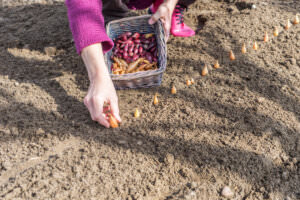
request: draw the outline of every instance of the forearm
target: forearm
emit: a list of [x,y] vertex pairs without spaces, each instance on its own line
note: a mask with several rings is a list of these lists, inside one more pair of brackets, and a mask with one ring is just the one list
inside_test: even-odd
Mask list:
[[167,6],[171,11],[173,11],[175,7],[178,2],[178,0],[164,0],[164,4],[165,2]]
[[91,82],[97,80],[101,81],[101,79],[108,78],[109,76],[109,72],[104,60],[104,56],[101,43],[97,43],[86,47],[82,50],[81,56],[85,64],[86,68],[87,69],[89,78]]
[[[90,81],[89,88],[86,95],[84,99],[84,103],[88,109],[91,115],[92,120],[96,121],[109,129],[110,125],[107,119],[108,110],[112,116],[116,118],[118,122],[121,122],[118,105],[118,98],[112,81],[109,75],[109,72],[104,60],[103,52],[101,43],[97,43],[86,47],[81,51],[81,56],[84,62],[87,69]],[[109,103],[109,110],[103,108]]]

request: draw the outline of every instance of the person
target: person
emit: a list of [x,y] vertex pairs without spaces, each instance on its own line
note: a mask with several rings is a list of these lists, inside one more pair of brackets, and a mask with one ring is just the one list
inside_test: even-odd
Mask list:
[[110,77],[109,72],[104,60],[104,54],[110,50],[114,45],[112,40],[106,35],[104,16],[125,17],[130,10],[143,9],[151,7],[151,11],[154,13],[149,20],[149,24],[154,24],[161,18],[166,35],[166,39],[168,39],[170,31],[174,36],[187,37],[191,36],[195,34],[191,28],[184,24],[183,19],[183,10],[196,0],[168,0],[66,0],[67,10],[70,28],[73,36],[77,52],[82,58],[87,70],[90,83],[87,94],[84,99],[84,104],[88,109],[93,120],[108,128],[110,127],[108,120],[103,110],[104,105],[108,102],[113,116],[121,123],[118,104],[118,98],[112,81]]

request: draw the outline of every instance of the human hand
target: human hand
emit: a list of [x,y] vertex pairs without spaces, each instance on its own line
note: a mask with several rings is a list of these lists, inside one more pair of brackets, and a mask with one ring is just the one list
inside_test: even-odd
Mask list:
[[106,76],[108,77],[95,78],[90,84],[87,95],[84,99],[84,103],[88,109],[90,113],[92,120],[96,121],[107,128],[111,127],[110,126],[107,113],[108,109],[106,104],[109,104],[111,113],[117,120],[120,124],[121,120],[121,119],[119,115],[118,100],[115,89],[111,80],[110,77]]
[[104,106],[109,103],[111,114],[118,120],[116,121],[121,122],[121,119],[119,115],[118,98],[113,84],[109,74],[108,69],[105,63],[101,44],[97,43],[86,47],[83,49],[81,55],[87,69],[90,81],[90,85],[86,96],[84,99],[84,103],[88,109],[90,113],[92,120],[99,122],[102,125],[108,128],[110,127],[108,120],[108,116],[106,115],[107,107],[104,111]]
[[151,25],[155,23],[160,19],[162,21],[165,33],[165,37],[166,41],[168,40],[170,32],[171,24],[171,20],[172,14],[177,2],[176,0],[168,0],[170,1],[166,1],[159,6],[157,10],[152,16],[149,20],[148,23]]

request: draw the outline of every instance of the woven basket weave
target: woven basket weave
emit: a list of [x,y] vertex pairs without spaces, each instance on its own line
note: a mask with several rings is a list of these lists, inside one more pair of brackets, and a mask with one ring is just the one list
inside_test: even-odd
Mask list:
[[164,71],[165,71],[167,62],[167,52],[166,43],[164,35],[164,30],[162,24],[160,20],[153,25],[149,25],[148,21],[151,15],[142,15],[144,16],[130,17],[112,21],[107,24],[106,29],[108,36],[112,39],[116,38],[123,33],[128,31],[133,32],[138,32],[143,34],[148,33],[155,33],[157,45],[158,55],[158,69],[133,73],[118,75],[113,74],[110,67],[112,63],[111,57],[112,53],[112,50],[106,53],[105,58],[106,63],[109,69],[111,77],[116,89],[123,89],[144,88],[158,86],[161,84]]

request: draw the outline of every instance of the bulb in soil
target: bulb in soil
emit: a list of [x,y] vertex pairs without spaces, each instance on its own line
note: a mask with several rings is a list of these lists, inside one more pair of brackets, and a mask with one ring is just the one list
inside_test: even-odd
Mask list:
[[229,56],[231,61],[235,60],[236,59],[234,54],[232,50],[230,52],[230,56]]
[[191,78],[190,82],[191,80],[191,84],[194,84],[195,82],[193,78]]
[[220,68],[220,66],[218,60],[217,60],[214,65],[215,70],[216,69]]
[[300,21],[298,15],[296,15],[293,22],[294,25],[299,24]]
[[241,51],[244,55],[247,51],[245,43],[244,43],[241,50]]
[[157,96],[159,95],[155,94],[153,102],[154,105],[157,105],[159,103],[158,98]]
[[253,49],[256,50],[258,50],[258,45],[256,41],[255,41],[253,45]]
[[265,32],[264,38],[264,42],[268,42],[269,41],[269,37],[267,32]]
[[286,25],[285,26],[285,30],[288,30],[291,26],[290,20],[288,18]]
[[186,85],[189,86],[192,84],[190,79],[187,79],[186,81]]
[[140,113],[138,109],[136,107],[135,113],[134,111],[134,116],[135,118],[139,118],[140,117]]
[[202,70],[201,74],[202,76],[206,76],[208,73],[208,69],[206,64]]
[[276,37],[279,35],[279,31],[277,27],[274,29],[273,35]]
[[171,94],[176,94],[177,91],[175,86],[172,86],[171,90]]
[[118,126],[118,123],[116,119],[111,115],[110,115],[109,119],[110,127],[115,128],[119,127]]

